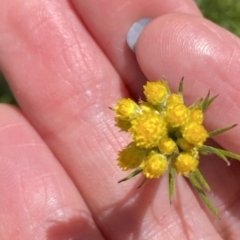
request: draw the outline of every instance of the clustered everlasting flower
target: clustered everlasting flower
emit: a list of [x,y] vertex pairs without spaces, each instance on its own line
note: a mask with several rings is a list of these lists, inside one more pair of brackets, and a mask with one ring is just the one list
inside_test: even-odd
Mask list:
[[168,172],[169,178],[169,196],[171,201],[174,190],[174,173],[182,175],[188,179],[198,192],[203,201],[216,216],[218,215],[217,211],[206,196],[205,191],[211,190],[198,168],[199,162],[199,156],[202,154],[216,154],[228,163],[227,157],[229,157],[240,160],[240,156],[224,150],[205,145],[205,141],[209,138],[226,131],[236,126],[234,125],[211,132],[208,132],[203,125],[204,112],[217,96],[209,97],[209,92],[205,98],[199,99],[190,106],[185,105],[182,93],[183,87],[183,79],[180,81],[178,93],[172,93],[169,88],[167,82],[163,79],[153,82],[147,82],[143,88],[146,101],[140,101],[137,103],[128,98],[121,99],[111,108],[115,113],[115,123],[121,130],[129,133],[133,141],[119,152],[117,160],[119,167],[123,170],[136,169],[130,174],[119,182],[130,179],[140,173],[144,174],[144,178],[140,186],[145,183],[146,180],[160,177]]

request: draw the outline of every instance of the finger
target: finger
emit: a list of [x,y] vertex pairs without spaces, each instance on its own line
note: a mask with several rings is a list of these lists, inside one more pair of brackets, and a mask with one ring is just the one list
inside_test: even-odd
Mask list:
[[28,123],[19,110],[15,108],[4,105],[0,105],[0,172],[0,185],[1,193],[0,204],[1,208],[0,221],[0,233],[1,239],[71,239],[103,239],[96,226],[89,211],[80,195],[64,170],[56,160],[51,152],[39,136]]
[[[239,79],[240,71],[239,67],[240,61],[240,40],[225,30],[202,18],[184,14],[170,14],[158,18],[147,25],[141,34],[136,45],[136,57],[144,73],[148,79],[157,79],[164,75],[169,81],[172,89],[176,91],[180,78],[184,75],[184,92],[189,103],[206,95],[209,89],[212,95],[219,94],[219,96],[212,105],[206,115],[206,125],[210,131],[234,124],[239,123],[240,109],[240,90]],[[239,153],[240,131],[240,126],[217,137],[216,141],[225,148]]]
[[[197,238],[200,236],[217,235],[187,185],[179,185],[186,190],[180,197],[182,201],[180,205],[170,206],[165,188],[157,188],[158,184],[150,183],[148,188],[138,193],[135,186],[127,183],[119,186],[115,183],[124,176],[116,167],[115,159],[117,150],[126,143],[126,137],[116,132],[113,126],[113,115],[107,107],[112,105],[118,97],[126,93],[119,76],[78,19],[68,4],[64,1],[58,1],[58,5],[47,2],[31,1],[28,6],[22,5],[21,1],[12,1],[10,6],[5,5],[0,8],[2,12],[1,17],[1,50],[0,61],[9,79],[10,84],[27,116],[38,130],[74,181],[86,201],[101,229],[109,238],[118,239],[126,239],[133,232],[139,236],[144,236],[146,227],[148,233],[161,234],[165,228],[166,239],[176,233],[176,227],[181,230],[178,236],[184,237],[192,231]],[[156,217],[169,216],[165,226],[155,221]],[[149,222],[153,222],[154,229],[148,229]],[[10,48],[14,42],[19,42],[15,48]],[[159,208],[159,199],[163,199],[161,208]],[[137,202],[136,207],[132,207],[131,202]],[[203,223],[196,233],[199,222]],[[180,211],[182,206],[187,206],[184,211]],[[131,223],[125,220],[127,211],[127,220],[132,219]],[[191,214],[191,218],[181,217]],[[168,231],[170,223],[174,227]],[[140,179],[132,180],[133,184]],[[19,29],[19,21],[23,24]],[[151,208],[148,201],[152,201]],[[8,14],[15,11],[14,15]]]
[[134,55],[130,50],[126,43],[126,39],[127,33],[133,23],[138,20],[145,17],[154,18],[172,12],[180,12],[200,16],[200,13],[195,3],[191,0],[177,1],[179,0],[159,1],[156,0],[152,1],[115,1],[110,4],[105,1],[100,1],[92,0],[88,1],[80,0],[72,0],[74,5],[81,18],[84,22],[92,35],[107,55],[127,85],[133,95],[137,98],[141,95],[142,89],[136,87],[136,80],[141,87],[145,80],[145,76],[143,76],[139,68]]

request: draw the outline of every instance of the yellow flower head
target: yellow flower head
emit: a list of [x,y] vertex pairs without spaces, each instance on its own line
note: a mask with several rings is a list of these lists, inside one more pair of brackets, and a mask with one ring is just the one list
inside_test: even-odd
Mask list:
[[123,98],[124,99],[120,99],[113,108],[114,112],[115,111],[117,118],[121,119],[122,120],[129,120],[136,116],[136,115],[138,112],[139,108],[137,104],[132,100],[131,99],[127,99]]
[[151,112],[156,110],[157,109],[153,109],[155,108],[150,104],[147,102],[140,102],[139,104],[140,108],[142,111],[143,112]]
[[178,94],[173,93],[168,97],[167,102],[167,107],[170,107],[172,105],[179,104],[183,104],[183,101],[182,96],[181,96]]
[[202,124],[203,120],[203,113],[201,109],[199,108],[193,108],[191,109],[190,110],[190,116],[189,121],[198,122],[196,123]]
[[179,154],[173,163],[174,168],[175,168],[178,174],[181,174],[186,176],[190,173],[196,170],[196,169],[198,165],[199,161],[195,158],[189,153],[188,153],[183,152]]
[[159,142],[159,146],[158,144],[159,151],[163,154],[167,155],[171,155],[174,151],[176,147],[176,145],[175,140],[174,142],[171,138],[167,137],[162,138]]
[[177,144],[180,148],[181,150],[186,151],[191,151],[195,146],[192,144],[191,144],[184,139],[184,138],[181,137],[177,139]]
[[148,102],[154,105],[158,105],[164,102],[167,98],[169,94],[167,86],[165,82],[166,81],[158,81],[154,82],[147,82],[147,83],[144,87],[144,93]]
[[160,139],[167,134],[166,122],[164,120],[160,115],[154,111],[149,111],[151,112],[144,112],[131,121],[132,126],[129,130],[136,145],[137,146],[143,148],[151,148],[157,146]]
[[183,127],[182,131],[182,135],[185,140],[191,144],[195,145],[197,147],[201,147],[206,140],[208,136],[208,134],[204,127],[200,124],[196,122],[189,122]]
[[129,144],[128,146],[118,153],[118,159],[117,157],[118,166],[124,170],[127,170],[131,169],[136,168],[140,165],[144,158],[146,154],[146,151],[142,149],[137,148],[134,144]]
[[158,178],[166,172],[168,165],[168,163],[165,156],[161,154],[151,151],[148,155],[144,161],[143,165],[142,163],[143,168],[143,172],[147,179],[148,178]]
[[173,104],[175,105],[171,105],[168,109],[167,107],[166,116],[166,120],[170,125],[172,127],[178,127],[182,126],[188,121],[190,113],[189,109],[184,105],[182,104]]
[[131,126],[131,122],[126,120],[122,120],[116,117],[115,118],[115,126],[119,127],[122,131],[127,131],[129,130]]

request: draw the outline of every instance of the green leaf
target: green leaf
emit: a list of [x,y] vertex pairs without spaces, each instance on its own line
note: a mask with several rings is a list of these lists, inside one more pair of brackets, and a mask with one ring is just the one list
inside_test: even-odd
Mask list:
[[237,126],[237,124],[235,124],[224,128],[218,129],[208,133],[210,137],[212,137],[227,131]]
[[194,173],[197,180],[202,186],[205,190],[210,191],[211,191],[211,190],[208,184],[198,168],[197,168]]
[[178,90],[178,94],[181,95],[182,95],[183,91],[183,83],[184,77],[182,77],[179,84]]
[[204,108],[208,101],[210,96],[210,92],[209,90],[206,96],[202,101],[202,105],[201,103],[202,107],[201,105],[202,111],[204,111]]
[[196,108],[196,107],[201,109],[202,111],[202,106],[203,98],[199,98],[201,99],[197,99],[193,104],[189,106],[189,109]]
[[220,153],[227,157],[237,160],[240,160],[240,155],[233,153],[232,152],[221,149],[218,149],[219,152],[222,152]]
[[240,160],[240,155],[233,153],[232,152],[217,148],[212,147],[210,146],[204,145],[199,149],[199,153],[202,154],[210,154],[212,153],[218,156],[222,159],[227,162],[228,166],[230,164],[227,158],[228,157],[236,160]]
[[169,197],[170,203],[172,202],[174,190],[174,175],[175,171],[173,167],[171,167],[169,171]]
[[214,154],[218,156],[220,158],[224,160],[227,164],[228,165],[230,165],[230,163],[227,158],[226,158],[224,154],[220,153],[222,152],[218,150],[221,150],[210,146],[204,145],[199,149],[199,153],[202,154]]
[[124,178],[117,182],[120,183],[124,181],[126,181],[134,177],[143,171],[141,168],[136,169],[134,172],[133,172],[128,175]]
[[209,106],[216,98],[218,95],[212,96],[214,97],[209,98],[210,96],[210,91],[208,91],[208,93],[206,97],[204,99],[202,103],[202,110],[203,112],[206,111],[206,110]]
[[219,218],[218,212],[209,199],[205,193],[202,189],[200,185],[196,179],[194,175],[189,175],[189,177],[188,178],[193,187],[194,187],[205,204],[214,215]]
[[138,188],[142,187],[144,183],[148,180],[145,176],[142,181],[138,187],[136,188]]

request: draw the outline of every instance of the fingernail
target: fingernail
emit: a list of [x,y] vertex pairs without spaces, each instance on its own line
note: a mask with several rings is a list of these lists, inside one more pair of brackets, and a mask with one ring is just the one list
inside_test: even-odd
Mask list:
[[135,46],[138,38],[140,34],[144,28],[152,19],[150,18],[143,18],[133,24],[129,30],[127,34],[127,36],[126,40],[128,45],[133,52],[135,51]]

